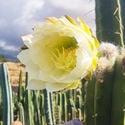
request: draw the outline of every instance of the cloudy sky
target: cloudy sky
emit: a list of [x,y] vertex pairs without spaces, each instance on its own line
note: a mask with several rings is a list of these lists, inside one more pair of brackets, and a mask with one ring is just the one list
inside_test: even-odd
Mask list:
[[94,11],[95,7],[94,0],[0,0],[0,52],[8,57],[16,57],[19,52],[19,48],[23,45],[23,43],[21,39],[21,36],[28,34],[31,32],[32,32],[32,27],[39,22],[44,21],[45,18],[51,16],[60,17],[64,15],[69,15],[75,18],[79,16],[81,16],[90,27],[92,28],[93,32],[95,32],[95,13]]

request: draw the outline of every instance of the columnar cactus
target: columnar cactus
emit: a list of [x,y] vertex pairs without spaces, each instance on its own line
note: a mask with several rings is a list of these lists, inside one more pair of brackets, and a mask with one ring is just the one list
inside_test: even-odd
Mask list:
[[85,109],[86,117],[86,125],[125,125],[125,119],[124,121],[125,115],[124,111],[125,107],[125,72],[125,52],[124,48],[123,17],[123,9],[121,5],[121,0],[96,0],[96,24],[97,36],[100,41],[107,42],[111,42],[118,46],[117,47],[110,43],[101,43],[99,50],[101,54],[96,71],[93,76],[91,80],[86,83],[87,84],[86,91],[86,111]]
[[120,55],[122,56],[120,57],[116,60],[115,69],[113,88],[112,97],[112,105],[111,120],[111,125],[125,125],[125,59],[125,53],[123,53],[124,55]]
[[102,51],[102,56],[99,60],[98,66],[96,71],[91,80],[87,82],[86,95],[86,120],[86,125],[124,125],[124,118],[125,98],[125,72],[125,52],[120,49],[119,52],[117,48],[111,44],[107,43],[103,44],[103,42],[101,47],[100,45],[101,53]]
[[122,21],[123,25],[122,23],[124,37],[124,42],[125,40],[125,27],[124,29],[125,25],[125,1],[123,0],[121,0],[121,11],[122,17]]
[[120,0],[95,0],[96,4],[96,27],[97,31],[96,31],[98,39],[101,41],[105,41],[117,43],[115,44],[120,45],[124,46],[123,37],[123,23],[122,23],[123,21],[121,15],[122,15],[121,12],[121,4]]
[[2,92],[2,100],[3,114],[3,125],[11,125],[13,121],[13,109],[12,96],[12,92],[9,78],[8,71],[6,64],[0,64],[0,85]]

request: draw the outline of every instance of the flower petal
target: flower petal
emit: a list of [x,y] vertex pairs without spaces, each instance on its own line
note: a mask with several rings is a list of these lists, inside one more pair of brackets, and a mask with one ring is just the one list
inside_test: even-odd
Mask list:
[[49,91],[58,91],[62,90],[68,86],[70,84],[64,83],[55,83],[57,82],[51,83],[53,82],[49,83],[50,82],[46,83],[46,89]]
[[29,71],[30,76],[35,78],[39,78],[37,77],[39,73],[39,69],[38,65],[36,65],[33,63],[31,54],[30,54],[28,49],[25,50],[21,51],[17,56],[18,59],[24,64],[25,64],[26,68],[25,68],[28,73]]
[[54,77],[52,78],[56,80],[54,81],[60,82],[71,83],[77,80],[79,80],[86,76],[88,74],[88,70],[91,65],[92,59],[86,51],[79,48],[79,50],[78,48],[76,54],[77,58],[77,62],[75,67],[70,73],[59,78]]
[[78,19],[79,23],[80,21],[81,26],[85,32],[89,34],[90,35],[92,35],[92,32],[88,26],[83,20],[80,16]]
[[31,79],[28,84],[27,87],[27,89],[35,90],[39,90],[47,88],[46,87],[46,85],[44,81],[33,79]]
[[40,24],[35,26],[33,34],[23,37],[24,43],[28,48],[29,49],[25,50],[18,55],[18,57],[22,63],[26,65],[26,70],[28,71],[31,78],[29,85],[28,84],[29,88],[41,89],[46,88],[50,91],[56,91],[64,89],[72,89],[77,87],[79,82],[75,82],[78,81],[90,74],[95,70],[97,64],[98,56],[97,58],[98,51],[97,49],[99,45],[98,40],[93,36],[91,31],[89,28],[81,18],[78,18],[79,25],[73,18],[67,16],[59,18],[57,18],[51,17],[53,18],[47,18],[46,22]]
[[33,36],[31,35],[26,35],[28,36],[23,36],[22,39],[25,45],[29,48],[31,47],[32,41]]

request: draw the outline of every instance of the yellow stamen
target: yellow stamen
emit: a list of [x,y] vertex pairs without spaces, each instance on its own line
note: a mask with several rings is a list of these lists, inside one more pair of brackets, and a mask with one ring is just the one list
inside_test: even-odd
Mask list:
[[57,69],[64,73],[64,74],[67,73],[68,73],[75,67],[76,63],[76,57],[75,52],[76,54],[76,48],[64,48],[60,49],[60,50],[56,48],[54,52],[52,54],[52,61],[54,64],[56,68]]

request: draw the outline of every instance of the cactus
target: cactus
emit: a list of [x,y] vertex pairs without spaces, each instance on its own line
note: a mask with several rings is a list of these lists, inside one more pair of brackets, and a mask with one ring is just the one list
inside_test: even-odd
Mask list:
[[18,103],[19,117],[18,115],[19,119],[19,122],[20,120],[23,125],[25,124],[24,112],[24,109],[22,103]]
[[8,70],[6,64],[0,64],[0,85],[2,92],[2,98],[3,112],[3,125],[11,125],[13,121],[13,109],[12,96],[12,92],[9,79]]
[[124,14],[125,10],[125,1],[123,0],[121,0],[121,9],[122,21],[123,25],[122,23],[124,37],[124,42],[125,40],[125,12]]
[[91,80],[86,84],[88,84],[87,87],[86,92],[87,90],[86,97],[86,121],[87,125],[110,125],[111,115],[111,104],[112,86],[113,72],[107,72],[107,75],[105,77],[103,82],[99,81],[98,80],[96,77],[97,76],[93,76],[92,80]]
[[41,120],[42,122],[41,117],[40,111],[39,108],[40,110],[39,101],[39,91],[33,91],[33,98],[34,112],[34,118],[35,116],[34,120],[36,124],[41,125]]
[[0,125],[3,125],[3,123],[4,122],[0,121]]
[[[30,90],[26,90],[25,92],[25,96],[24,99],[25,97],[24,102],[24,103],[25,117],[26,115],[25,120],[26,123],[24,124],[28,125],[26,124],[33,125],[34,125],[33,116],[33,110],[34,106],[33,108],[32,97],[32,92]],[[26,86],[28,83],[28,73],[26,73]]]
[[[85,104],[86,125],[124,125],[125,123],[125,96],[124,92],[125,88],[124,82],[125,84],[124,67],[125,61],[124,57],[125,52],[122,51],[124,47],[124,41],[125,35],[123,27],[124,25],[124,16],[123,9],[124,11],[123,5],[124,1],[120,0],[96,0],[96,30],[97,36],[100,41],[108,41],[113,43],[118,46],[122,46],[122,48],[120,48],[118,53],[117,54],[117,49],[113,50],[110,46],[106,50],[105,47],[100,48],[105,52],[102,52],[102,58],[98,60],[104,59],[103,60],[103,61],[100,65],[98,62],[98,67],[96,71],[91,80],[86,83],[86,106]],[[106,68],[104,69],[100,69],[104,67]],[[115,52],[114,54],[112,53]],[[119,53],[122,52],[124,53]]]
[[84,112],[83,114],[84,110],[84,102],[85,104],[84,100],[85,101],[83,97],[86,95],[83,95],[82,90],[82,88],[77,90],[77,96],[76,94],[77,98],[77,99],[75,103],[76,103],[77,113],[78,116],[76,117],[79,118],[81,120],[85,119],[84,118]]
[[22,71],[20,71],[19,77],[19,81],[18,94],[18,101],[21,102],[23,97],[21,96],[23,96],[22,91],[23,87],[22,86]]
[[43,121],[41,121],[43,125],[46,123],[47,123],[46,117],[45,114],[45,105],[44,96],[45,98],[43,91],[42,91],[40,95],[40,110],[39,108],[41,115],[41,120]]
[[124,118],[125,98],[125,74],[124,76],[125,68],[125,51],[123,48],[119,48],[119,49],[111,44],[107,43],[103,44],[101,44],[99,50],[101,51],[102,55],[103,56],[99,59],[98,66],[91,80],[87,82],[86,89],[86,107],[85,105],[86,112],[85,110],[86,116],[86,125],[124,125]]
[[59,107],[60,105],[59,110],[59,114],[60,112],[59,119],[59,123],[63,122],[62,121],[62,116],[63,112],[62,105],[63,107],[62,100],[62,93],[59,93]]
[[123,35],[123,26],[121,14],[121,7],[120,0],[97,0],[95,1],[96,3],[96,30],[97,28],[96,32],[97,36],[100,41],[107,41],[112,42],[118,45],[123,46],[124,46]]
[[111,125],[125,125],[124,119],[125,115],[125,57],[121,58],[123,59],[118,58],[116,62],[115,69],[114,85],[113,88],[112,101],[112,105],[111,120]]
[[63,107],[64,111],[64,121],[67,122],[68,121],[67,116],[68,118],[67,114],[68,116],[67,111],[67,102],[66,93],[63,93],[64,99],[64,103]]
[[[0,112],[2,112],[2,107],[3,109],[2,102],[2,89],[0,85]],[[2,113],[0,113],[0,123],[2,120]]]
[[[11,111],[14,110],[14,119],[17,120],[21,121],[23,125],[29,124],[36,125],[34,124],[42,125],[46,125],[61,124],[77,117],[83,117],[82,112],[82,108],[83,102],[81,98],[83,98],[82,96],[82,92],[80,89],[78,92],[75,90],[64,91],[55,93],[51,93],[46,91],[47,90],[38,91],[34,91],[28,90],[26,89],[28,82],[28,73],[26,73],[26,83],[24,87],[22,84],[22,71],[20,71],[19,78],[19,84],[18,91],[17,93],[13,92],[13,95],[14,109],[12,105],[10,105],[11,100],[10,96],[12,96],[10,90],[12,89],[8,89],[8,86],[9,80],[7,72],[7,68],[5,64],[1,64],[3,65],[0,65],[0,80],[1,78],[0,85],[0,94],[4,89],[4,94],[2,94],[2,98],[0,98],[0,101],[2,101],[2,105],[5,103],[5,105],[0,107],[4,108],[3,109],[5,114],[2,115],[4,115],[4,119],[2,123],[2,121],[0,121],[3,125],[7,124],[10,125],[9,118],[9,117],[13,118],[13,115],[10,114],[10,107],[8,106],[11,106]],[[5,86],[1,85],[4,83]],[[54,116],[54,115],[58,115],[59,116]],[[4,99],[5,102],[3,102]],[[1,93],[0,95],[1,97]]]

